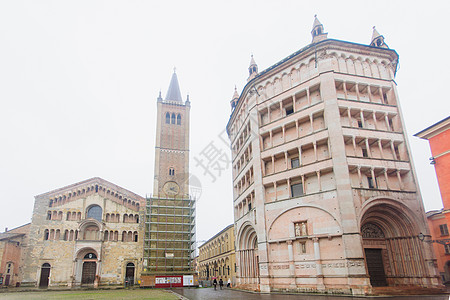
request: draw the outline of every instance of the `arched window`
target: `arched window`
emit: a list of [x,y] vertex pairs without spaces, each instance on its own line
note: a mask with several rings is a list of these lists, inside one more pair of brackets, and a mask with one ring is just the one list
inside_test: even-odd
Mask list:
[[47,229],[45,229],[44,234],[44,240],[48,240],[49,238],[49,230]]
[[175,115],[176,114],[172,113],[171,120],[171,124],[175,124]]
[[88,209],[87,214],[87,218],[92,218],[97,220],[100,221],[102,220],[102,209],[101,207],[97,205],[94,205],[89,208]]
[[179,113],[177,116],[177,125],[181,125],[181,116]]
[[166,114],[166,122],[165,120],[166,124],[170,124],[170,114],[168,111]]
[[175,174],[175,172],[174,168],[169,168],[169,174],[170,176],[174,176]]

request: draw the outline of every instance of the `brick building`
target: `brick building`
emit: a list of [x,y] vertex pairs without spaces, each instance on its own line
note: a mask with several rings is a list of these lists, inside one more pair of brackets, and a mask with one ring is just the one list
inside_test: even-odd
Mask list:
[[0,233],[0,286],[14,286],[19,285],[22,279],[22,273],[24,257],[24,250],[27,246],[30,224],[26,224],[10,230],[5,229],[6,232]]
[[[443,204],[443,209],[440,210],[427,212],[428,223],[430,228],[432,240],[440,240],[449,239],[450,215],[450,126],[450,116],[419,132],[415,136],[429,141],[432,155],[429,161],[434,165]],[[444,282],[450,281],[450,240],[445,245],[437,243],[433,244],[435,254],[437,258],[438,268]]]
[[399,54],[387,47],[383,36],[374,29],[370,45],[365,45],[328,38],[321,23],[315,18],[312,31],[312,43],[260,72],[253,56],[249,68],[249,78],[240,95],[236,92],[231,101],[232,111],[227,127],[232,149],[235,229],[236,233],[237,287],[266,292],[287,290],[295,292],[320,291],[356,294],[369,294],[378,286],[396,287],[401,286],[433,287],[439,284],[432,247],[418,239],[419,232],[428,233],[426,218],[405,132],[395,80]]

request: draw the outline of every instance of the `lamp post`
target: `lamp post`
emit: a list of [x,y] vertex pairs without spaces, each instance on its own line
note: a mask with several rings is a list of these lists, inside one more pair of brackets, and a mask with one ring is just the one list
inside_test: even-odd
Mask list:
[[431,235],[424,235],[423,233],[419,233],[418,237],[420,241],[430,243],[438,243],[444,245],[444,246],[449,245],[450,245],[450,239],[432,240],[425,240],[425,238],[431,238]]

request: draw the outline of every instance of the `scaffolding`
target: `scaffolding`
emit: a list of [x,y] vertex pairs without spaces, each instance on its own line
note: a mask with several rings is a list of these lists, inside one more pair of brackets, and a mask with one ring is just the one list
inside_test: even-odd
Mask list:
[[146,199],[145,237],[144,244],[144,273],[149,275],[154,274],[168,275],[183,274],[194,274],[193,260],[195,256],[195,199],[189,198],[169,198],[151,197]]

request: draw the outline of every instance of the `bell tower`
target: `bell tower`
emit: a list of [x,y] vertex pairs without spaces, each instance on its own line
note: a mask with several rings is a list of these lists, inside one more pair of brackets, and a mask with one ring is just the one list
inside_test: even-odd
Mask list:
[[162,99],[160,92],[157,102],[157,126],[155,150],[155,163],[153,197],[188,197],[189,191],[189,180],[188,176],[189,172],[189,124],[190,104],[189,97],[183,102],[176,72],[174,70],[165,99]]
[[159,95],[157,102],[157,121],[155,152],[155,162],[153,196],[147,199],[147,207],[145,219],[149,221],[145,225],[145,235],[142,280],[152,286],[165,288],[166,280],[170,281],[172,286],[183,286],[180,276],[193,276],[195,272],[192,262],[195,256],[195,200],[189,194],[189,138],[190,116],[190,104],[189,97],[183,102],[176,72],[174,70],[167,93],[164,99]]

